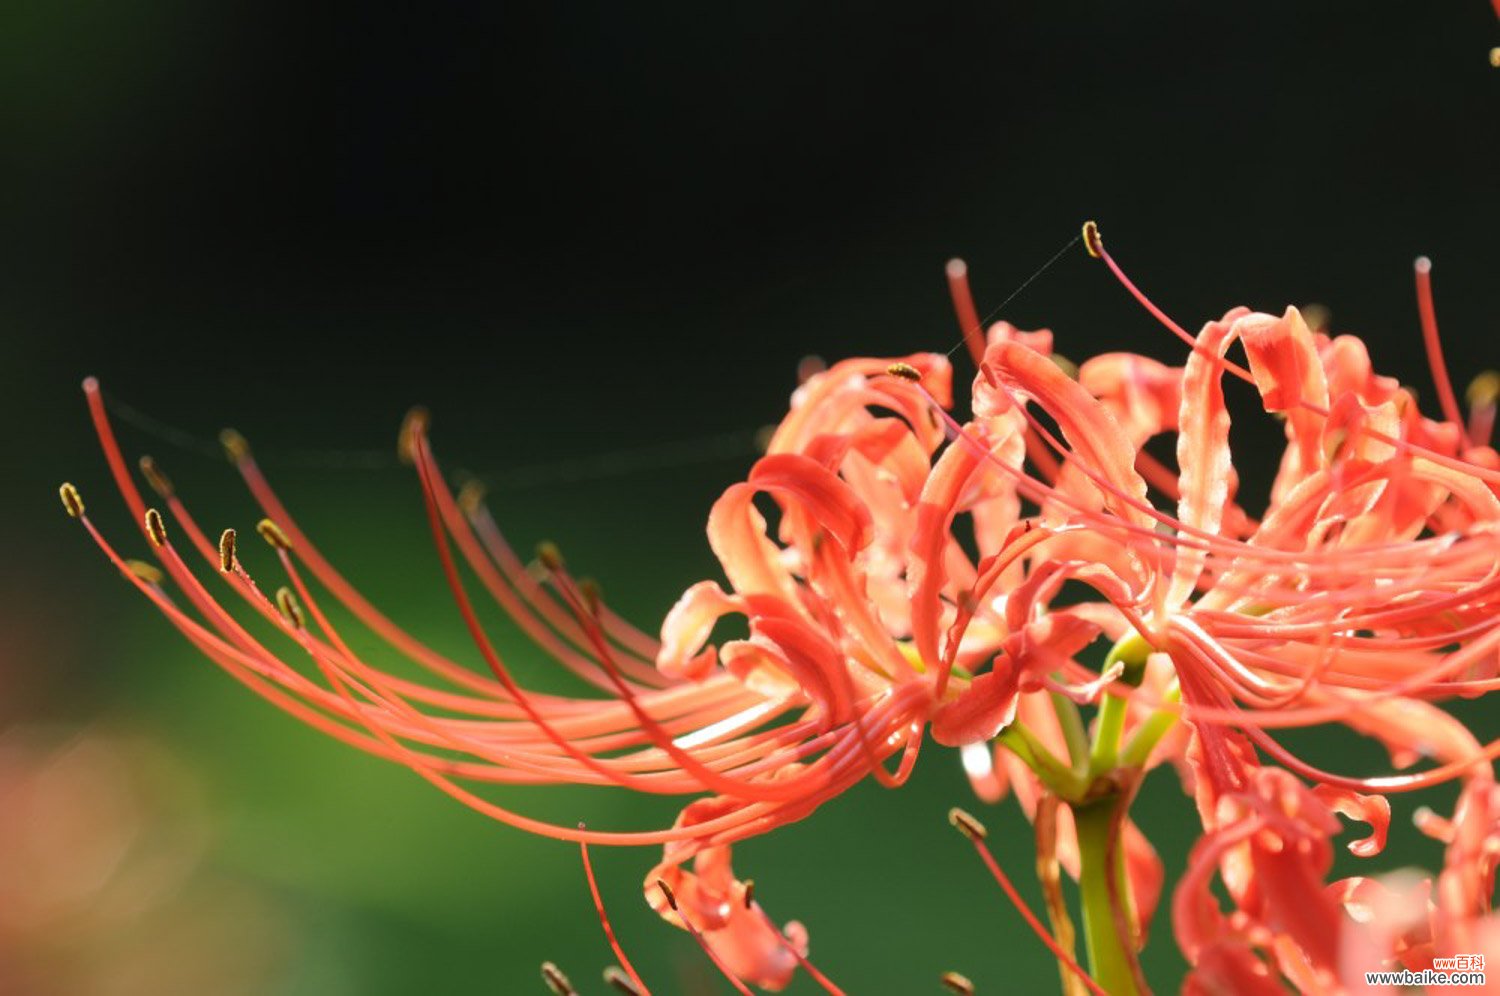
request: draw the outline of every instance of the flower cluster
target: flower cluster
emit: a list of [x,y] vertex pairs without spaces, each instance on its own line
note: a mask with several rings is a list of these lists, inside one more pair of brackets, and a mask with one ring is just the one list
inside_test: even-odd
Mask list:
[[[88,520],[76,490],[64,486],[64,502],[128,579],[208,657],[256,693],[349,744],[404,765],[464,804],[514,827],[587,844],[661,845],[663,859],[646,877],[646,897],[667,920],[691,932],[731,982],[780,989],[802,965],[830,993],[840,990],[807,962],[808,934],[798,923],[777,927],[730,865],[733,843],[797,820],[866,777],[897,787],[910,775],[925,737],[958,750],[982,801],[1013,795],[1038,827],[1043,862],[1077,879],[1088,958],[1078,956],[1059,873],[1043,879],[1048,926],[1023,911],[1058,958],[1067,991],[1143,992],[1138,957],[1163,888],[1162,864],[1128,812],[1142,777],[1160,764],[1175,768],[1204,828],[1169,906],[1192,992],[1336,991],[1370,968],[1500,952],[1490,901],[1500,842],[1500,802],[1490,765],[1500,743],[1481,743],[1440,704],[1500,687],[1500,460],[1489,444],[1500,378],[1476,380],[1465,420],[1442,369],[1426,262],[1418,261],[1419,300],[1444,417],[1425,418],[1410,391],[1377,373],[1361,340],[1313,328],[1295,307],[1275,316],[1237,307],[1192,336],[1153,306],[1118,269],[1091,223],[1084,243],[1187,347],[1181,367],[1121,351],[1074,364],[1055,353],[1052,333],[981,323],[959,263],[948,274],[976,374],[966,416],[955,410],[950,360],[929,353],[808,368],[762,458],[712,506],[706,532],[725,579],[691,585],[652,638],[614,615],[550,547],[529,565],[511,549],[474,488],[450,490],[418,413],[403,428],[400,451],[417,469],[439,558],[486,675],[428,648],[368,601],[302,533],[237,435],[225,439],[231,458],[268,517],[259,530],[274,549],[286,584],[270,597],[242,563],[232,529],[215,542],[196,523],[154,462],[141,468],[168,514],[149,509],[121,454],[96,383],[85,387],[115,482],[149,538],[160,568],[126,562]],[[1328,880],[1341,815],[1370,826],[1349,848],[1362,858],[1381,852],[1391,815],[1389,795],[1461,778],[1462,800],[1452,820],[1424,814],[1422,828],[1447,843],[1447,863],[1434,881]],[[496,803],[486,785],[596,784],[691,798],[672,827],[635,834],[544,824]],[[464,571],[537,643],[593,692],[565,697],[529,691],[512,674],[475,613]],[[1323,771],[1280,745],[1275,730],[1337,723],[1383,742],[1398,770],[1430,758],[1432,767],[1372,778]],[[1273,481],[1243,497],[1229,446],[1234,381],[1279,423],[1286,443]],[[329,598],[387,645],[387,660],[356,651],[323,610]],[[273,650],[223,607],[220,598],[240,600],[278,629],[286,645]],[[953,816],[1011,895],[975,819]],[[624,969],[616,985],[646,991],[604,922]],[[196,558],[220,577],[218,597],[188,564]],[[742,638],[719,638],[726,616],[741,619]],[[395,658],[424,669],[430,682],[402,674]],[[1207,885],[1217,877],[1231,904],[1226,911]],[[549,965],[553,988],[571,986]]]

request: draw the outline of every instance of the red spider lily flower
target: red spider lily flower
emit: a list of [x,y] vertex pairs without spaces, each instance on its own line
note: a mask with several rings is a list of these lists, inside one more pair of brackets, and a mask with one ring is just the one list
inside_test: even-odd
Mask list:
[[[264,698],[343,741],[406,766],[450,796],[502,823],[581,844],[661,845],[644,894],[665,920],[688,931],[734,985],[781,989],[801,966],[829,993],[838,989],[807,963],[808,933],[797,923],[776,927],[732,869],[732,844],[798,820],[868,776],[894,788],[910,777],[928,726],[937,743],[958,748],[978,794],[992,801],[1011,791],[1036,827],[1050,933],[1031,917],[1073,988],[1080,974],[1058,868],[1078,880],[1096,991],[1144,992],[1137,960],[1163,887],[1162,863],[1127,811],[1147,770],[1171,762],[1197,804],[1205,833],[1173,902],[1173,928],[1193,967],[1189,989],[1334,988],[1354,921],[1349,901],[1376,888],[1325,882],[1341,814],[1373,828],[1349,847],[1363,857],[1381,850],[1391,809],[1384,795],[1466,777],[1479,814],[1499,742],[1482,744],[1431,702],[1500,688],[1500,461],[1489,444],[1497,390],[1478,381],[1463,424],[1450,386],[1441,390],[1445,421],[1423,418],[1409,392],[1375,372],[1360,340],[1314,332],[1294,307],[1277,316],[1236,308],[1192,337],[1159,311],[1123,275],[1090,225],[1085,245],[1191,349],[1180,368],[1118,351],[1075,365],[1054,353],[1052,332],[982,326],[961,265],[948,269],[957,311],[977,369],[967,418],[954,414],[948,359],[930,353],[809,368],[763,457],[710,510],[706,534],[725,578],[690,585],[652,638],[619,618],[546,547],[539,581],[513,551],[474,491],[450,491],[419,415],[407,420],[400,449],[418,472],[439,560],[486,676],[423,645],[370,603],[307,539],[237,435],[226,440],[231,457],[268,518],[260,525],[287,583],[271,597],[241,561],[232,530],[213,544],[153,463],[142,467],[174,525],[146,503],[128,471],[95,383],[85,387],[111,473],[162,565],[161,578],[134,572],[89,520],[70,485],[63,501],[122,572],[203,653]],[[627,834],[543,823],[493,802],[484,786],[568,782],[691,798],[671,828]],[[1239,507],[1225,375],[1247,381],[1286,439],[1260,515]],[[1366,779],[1321,771],[1281,747],[1270,730],[1337,722],[1385,742],[1397,767],[1431,756],[1429,770]],[[535,643],[594,691],[580,696],[541,695],[518,682],[479,621],[460,564]],[[1458,885],[1461,870],[1486,866],[1490,834],[1479,815],[1454,824],[1451,873],[1439,879],[1431,939],[1406,937],[1407,950],[1462,942],[1484,903]],[[196,557],[295,650],[273,649],[240,624],[188,565]],[[380,659],[359,653],[323,610],[328,598],[387,645]],[[1417,268],[1425,339],[1439,358],[1426,266]],[[1176,438],[1175,469],[1145,449],[1159,437]],[[1205,888],[1217,874],[1235,907],[1225,915]],[[742,617],[744,638],[715,640],[720,620]],[[433,679],[413,681],[386,663],[399,656]],[[1091,731],[1078,707],[1098,706]]]

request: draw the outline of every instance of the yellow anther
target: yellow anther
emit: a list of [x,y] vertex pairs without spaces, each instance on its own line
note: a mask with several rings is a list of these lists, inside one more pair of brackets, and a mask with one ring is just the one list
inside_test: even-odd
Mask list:
[[1500,399],[1500,371],[1486,370],[1474,378],[1470,383],[1466,391],[1466,400],[1471,408],[1494,407]]
[[236,554],[237,532],[232,528],[226,528],[221,534],[218,546],[221,571],[227,573],[233,571],[236,561]]
[[238,432],[230,427],[220,431],[219,440],[231,462],[238,464],[250,457],[250,448],[246,439]]
[[948,813],[949,823],[972,841],[979,841],[985,839],[987,835],[987,829],[973,815],[958,807],[952,807]]
[[553,572],[561,570],[564,565],[564,560],[558,547],[550,541],[542,541],[536,548],[537,559],[544,568]]
[[605,983],[615,990],[628,996],[641,996],[641,991],[624,971],[616,966],[607,966],[603,972],[603,979]]
[[275,549],[284,551],[292,549],[292,544],[286,534],[273,520],[268,518],[260,520],[256,528],[258,533],[267,543]]
[[474,516],[482,507],[486,491],[484,484],[477,479],[471,478],[460,487],[456,497],[456,501],[461,511],[468,517]]
[[171,481],[160,469],[151,456],[146,455],[139,458],[139,468],[143,476],[154,491],[164,499],[173,497],[174,491]]
[[159,547],[165,544],[167,540],[165,525],[160,512],[154,508],[148,508],[145,514],[145,525],[147,534],[153,544]]
[[398,435],[397,448],[398,457],[405,463],[410,464],[415,462],[416,452],[415,448],[417,439],[424,435],[430,423],[430,413],[425,407],[417,406],[409,410],[404,419]]
[[1090,256],[1097,259],[1103,256],[1102,236],[1096,221],[1090,220],[1084,223],[1082,227],[1082,236],[1086,249]]
[[132,574],[147,584],[160,586],[164,579],[164,573],[151,563],[135,559],[131,559],[124,561]]
[[303,629],[305,625],[305,618],[301,607],[292,591],[287,587],[283,586],[278,589],[275,596],[276,605],[283,616],[291,625],[298,629]]
[[577,996],[577,991],[563,972],[554,964],[550,962],[543,962],[541,966],[541,975],[544,981],[555,996]]
[[961,996],[974,996],[975,988],[971,980],[959,973],[952,971],[946,971],[940,977],[941,984],[950,991]]
[[70,483],[65,482],[59,486],[59,496],[68,515],[76,519],[84,516],[85,506],[75,486]]

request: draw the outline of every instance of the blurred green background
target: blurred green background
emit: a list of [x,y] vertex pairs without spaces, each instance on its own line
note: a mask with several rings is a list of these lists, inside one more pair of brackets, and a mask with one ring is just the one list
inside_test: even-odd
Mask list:
[[[426,539],[416,481],[386,458],[407,405],[431,406],[439,455],[493,484],[493,507],[519,550],[551,538],[624,614],[651,630],[684,586],[717,573],[701,529],[712,498],[749,467],[754,431],[782,414],[799,357],[946,350],[955,340],[940,267],[954,253],[970,260],[983,311],[1003,300],[1093,215],[1128,269],[1189,327],[1242,302],[1267,310],[1316,300],[1371,343],[1379,366],[1432,396],[1417,337],[1408,261],[1421,251],[1435,258],[1439,308],[1456,382],[1494,363],[1496,172],[1494,18],[1485,3],[1270,3],[1247,10],[1095,2],[645,10],[609,5],[157,3],[10,3],[0,15],[0,392],[8,422],[0,605],[0,992],[25,994],[248,993],[281,996],[541,991],[537,964],[553,959],[588,993],[609,960],[573,848],[490,825],[405,772],[328,741],[256,700],[195,654],[111,572],[56,504],[55,484],[69,478],[129,555],[145,555],[93,445],[77,381],[92,372],[116,398],[201,442],[229,423],[247,434],[304,526],[377,603],[443,650],[472,658]],[[736,866],[776,917],[806,922],[818,964],[853,993],[926,993],[952,967],[990,993],[1053,989],[1056,969],[943,818],[950,804],[973,805],[955,756],[930,747],[907,789],[860,786],[803,823],[736,848]],[[1001,315],[1025,327],[1051,325],[1070,357],[1116,348],[1175,358],[1177,347],[1076,251],[1027,288]],[[602,886],[626,948],[658,992],[724,992],[688,939],[645,909],[639,883],[658,852],[596,850]],[[128,454],[154,453],[207,528],[250,527],[258,516],[225,463],[133,425],[120,425]],[[538,816],[622,828],[666,825],[676,808],[616,792],[512,791],[505,800]],[[1169,774],[1149,781],[1136,812],[1175,877],[1193,837],[1193,812]],[[1006,867],[1035,904],[1029,828],[1012,804],[981,812]],[[1382,769],[1381,753],[1352,737],[1307,733],[1286,742],[1352,772]],[[1383,867],[1433,863],[1439,851],[1412,831],[1404,798]],[[1145,960],[1154,984],[1170,991],[1182,973],[1164,908]],[[1268,473],[1273,426],[1235,436],[1246,492]],[[1500,734],[1491,707],[1465,705],[1480,737]],[[501,647],[525,666],[530,651],[509,637]],[[272,576],[258,543],[245,560]],[[1451,789],[1419,800],[1448,809]]]

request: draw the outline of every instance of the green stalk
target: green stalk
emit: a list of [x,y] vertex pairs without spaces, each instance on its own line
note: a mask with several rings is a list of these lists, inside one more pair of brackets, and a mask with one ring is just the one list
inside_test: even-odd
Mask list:
[[1074,769],[1060,760],[1022,723],[1017,720],[1000,732],[997,739],[1028,766],[1048,788],[1064,799],[1081,799],[1088,783]]
[[1083,923],[1090,973],[1094,980],[1113,996],[1139,996],[1133,943],[1118,930],[1111,899],[1110,877],[1114,879],[1114,895],[1128,914],[1130,899],[1124,870],[1123,843],[1116,840],[1112,862],[1110,852],[1110,837],[1119,823],[1113,816],[1120,799],[1111,795],[1074,808],[1080,859],[1079,889]]
[[[1157,711],[1139,726],[1121,755],[1121,765],[1125,767],[1144,767],[1154,749],[1163,736],[1174,727],[1180,716],[1175,710],[1161,709]],[[1175,684],[1164,697],[1164,702],[1173,703],[1180,701],[1180,689]]]

